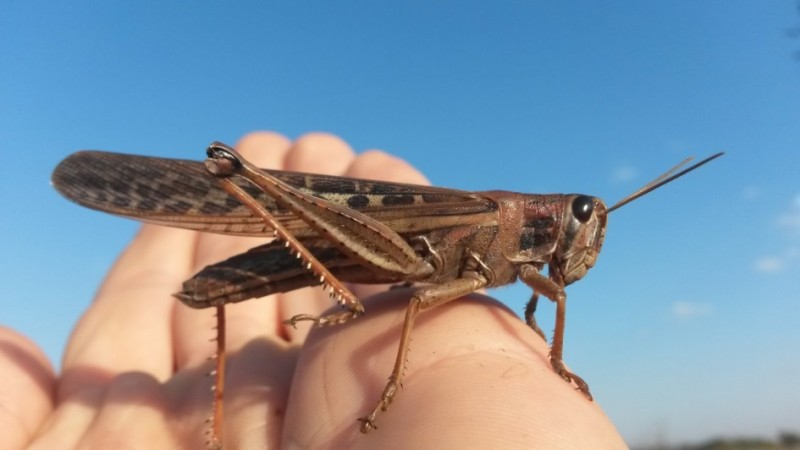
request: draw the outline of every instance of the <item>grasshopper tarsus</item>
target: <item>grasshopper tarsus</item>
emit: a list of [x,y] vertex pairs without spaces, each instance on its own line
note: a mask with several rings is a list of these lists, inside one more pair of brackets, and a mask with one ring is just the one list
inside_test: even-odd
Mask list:
[[376,429],[375,420],[377,416],[380,412],[385,412],[388,408],[398,391],[400,386],[399,377],[393,373],[384,389],[378,404],[367,416],[357,419],[360,423],[360,431],[365,434],[369,433],[371,430]]
[[359,429],[362,434],[367,434],[373,430],[377,430],[377,427],[374,422],[374,416],[371,420],[369,417],[364,417],[357,419],[359,423],[360,421]]
[[575,384],[577,389],[590,401],[593,401],[593,397],[590,391],[588,384],[579,376],[567,370],[562,360],[551,358],[551,365],[555,373],[567,382]]
[[291,326],[296,329],[297,327],[297,323],[304,321],[312,321],[315,325],[319,319],[319,316],[312,315],[308,314],[299,314],[294,316],[289,319],[283,321],[284,324]]
[[545,343],[547,343],[547,338],[545,334],[534,320],[534,321],[528,323],[529,328],[531,328],[536,334],[542,338]]
[[312,326],[326,326],[343,324],[350,320],[358,317],[364,314],[363,306],[360,310],[351,310],[338,312],[322,316],[307,314],[298,314],[282,322],[295,328],[298,322],[305,321],[313,322]]

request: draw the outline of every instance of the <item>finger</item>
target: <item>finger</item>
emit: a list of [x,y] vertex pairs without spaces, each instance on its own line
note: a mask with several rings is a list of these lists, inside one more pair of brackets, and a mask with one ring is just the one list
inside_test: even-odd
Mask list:
[[292,146],[291,151],[287,153],[284,163],[285,170],[332,175],[343,175],[346,171],[355,157],[353,150],[347,143],[340,138],[331,134],[318,132],[305,134],[296,140]]
[[[202,364],[215,352],[213,343],[215,321],[213,308],[195,310],[182,306],[175,311],[175,333],[177,357],[177,366],[180,368]],[[256,299],[226,306],[227,350],[233,353],[247,342],[257,336],[275,334],[278,326],[277,309],[275,302],[268,299]],[[204,267],[248,250],[265,242],[266,238],[250,238],[203,233],[198,235],[192,268],[186,275],[187,279]],[[284,158],[289,149],[290,143],[284,136],[274,133],[261,132],[245,136],[236,146],[238,150],[246,159],[263,168],[282,168]]]
[[[409,291],[392,291],[369,300],[369,317],[337,329],[322,329],[311,333],[298,363],[284,429],[284,442],[302,447],[357,448],[381,448],[403,442],[403,447],[472,448],[496,447],[509,448],[589,448],[601,443],[624,448],[624,444],[598,406],[553,373],[549,366],[547,346],[514,315],[496,301],[474,294],[420,314],[412,334],[412,345],[402,386],[389,410],[376,418],[379,429],[368,436],[360,435],[354,420],[375,408],[394,361]],[[318,430],[313,436],[303,430]],[[569,436],[561,435],[570,428]]]
[[77,325],[65,351],[62,379],[59,396],[69,395],[73,390],[89,385],[106,382],[118,373],[134,370],[149,373],[162,380],[172,374],[173,360],[171,341],[170,318],[175,302],[170,294],[176,291],[187,270],[196,233],[145,224],[113,266],[90,307]]
[[0,327],[0,377],[3,381],[0,385],[0,430],[5,430],[0,436],[0,448],[9,449],[21,449],[26,447],[53,409],[55,378],[54,371],[47,358],[33,342],[5,327]]
[[194,237],[193,232],[150,225],[145,225],[113,266],[90,307],[77,325],[65,352],[62,375],[58,389],[58,408],[41,429],[39,437],[30,448],[70,448],[77,446],[84,432],[94,420],[102,404],[105,388],[118,374],[130,371],[143,371],[163,381],[172,374],[172,352],[170,322],[171,311],[175,303],[169,293],[174,292],[188,268]]
[[[354,151],[347,143],[335,136],[323,133],[312,133],[300,137],[294,144],[286,157],[285,164],[286,170],[339,176],[345,174],[355,157]],[[316,286],[284,293],[279,296],[282,319],[287,319],[299,314],[320,314],[335,304],[320,287]],[[296,328],[292,327],[286,327],[285,332],[289,337],[290,342],[302,342],[311,326],[302,324]]]
[[87,386],[75,392],[58,405],[58,407],[37,432],[37,437],[25,448],[29,450],[47,450],[55,448],[79,448],[79,441],[96,416],[102,401],[105,388],[100,386]]
[[404,160],[391,155],[380,150],[373,149],[365,152],[358,157],[349,168],[347,172],[347,176],[359,178],[376,179],[393,182],[424,185],[429,185],[430,183],[424,175]]
[[203,437],[201,432],[196,436],[188,436],[181,440],[175,439],[176,430],[171,430],[166,419],[167,407],[161,384],[153,378],[145,374],[132,372],[118,376],[109,385],[103,396],[99,410],[94,419],[87,427],[76,447],[85,448],[109,448],[114,443],[123,443],[132,448],[202,448]]

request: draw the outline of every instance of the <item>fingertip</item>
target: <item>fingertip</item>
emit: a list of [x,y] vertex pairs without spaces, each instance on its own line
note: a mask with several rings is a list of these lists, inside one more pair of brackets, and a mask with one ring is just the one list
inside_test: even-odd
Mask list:
[[385,181],[426,185],[430,184],[424,175],[403,159],[393,156],[383,151],[373,149],[360,154],[350,166],[345,175],[358,178],[377,179]]
[[292,142],[287,137],[280,133],[272,131],[255,131],[246,134],[237,141],[237,148],[241,150],[256,149],[284,145],[288,145]]
[[318,132],[312,132],[304,135],[297,139],[292,146],[291,151],[287,153],[284,163],[287,170],[334,175],[342,175],[355,157],[355,153],[348,143],[337,136],[328,133]]
[[0,379],[4,381],[0,387],[0,429],[9,431],[0,440],[6,448],[22,448],[32,440],[33,435],[40,427],[52,411],[55,391],[55,373],[52,365],[44,353],[33,341],[9,328],[0,326]]
[[268,131],[258,131],[246,134],[237,142],[236,147],[237,151],[250,161],[263,168],[282,169],[283,161],[291,146],[291,141],[285,136],[279,133]]

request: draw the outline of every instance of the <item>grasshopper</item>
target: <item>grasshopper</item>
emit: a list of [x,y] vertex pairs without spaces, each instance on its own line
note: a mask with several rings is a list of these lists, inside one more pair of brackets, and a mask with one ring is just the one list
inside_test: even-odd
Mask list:
[[[556,303],[556,319],[550,354],[552,370],[592,400],[589,387],[583,379],[567,370],[562,360],[566,305],[565,286],[583,278],[596,261],[603,243],[609,213],[722,155],[717,153],[677,173],[686,160],[609,208],[600,198],[578,194],[526,194],[504,191],[468,192],[444,188],[272,170],[258,169],[226,145],[215,142],[208,147],[206,163],[91,151],[77,152],[60,163],[53,175],[53,185],[65,197],[87,207],[151,223],[224,234],[273,237],[271,242],[207,267],[185,282],[176,297],[192,308],[217,307],[222,314],[222,305],[319,284],[345,309],[322,316],[302,314],[285,321],[292,326],[305,320],[317,325],[341,324],[364,314],[364,307],[343,283],[420,283],[409,301],[393,370],[375,408],[359,420],[363,434],[376,428],[376,416],[390,406],[400,386],[414,322],[419,313],[483,288],[497,287],[520,280],[534,291],[524,313],[527,324],[545,339],[533,316],[540,294]],[[222,370],[217,371],[217,384],[221,387]]]

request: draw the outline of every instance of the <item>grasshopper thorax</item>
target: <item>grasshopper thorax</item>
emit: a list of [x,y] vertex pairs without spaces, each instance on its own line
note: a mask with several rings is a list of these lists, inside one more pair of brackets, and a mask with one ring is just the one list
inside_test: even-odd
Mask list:
[[563,210],[563,217],[557,246],[551,266],[555,265],[563,277],[564,284],[567,285],[582,278],[595,263],[602,246],[604,240],[607,217],[607,207],[601,199],[589,196],[576,194],[567,196]]

